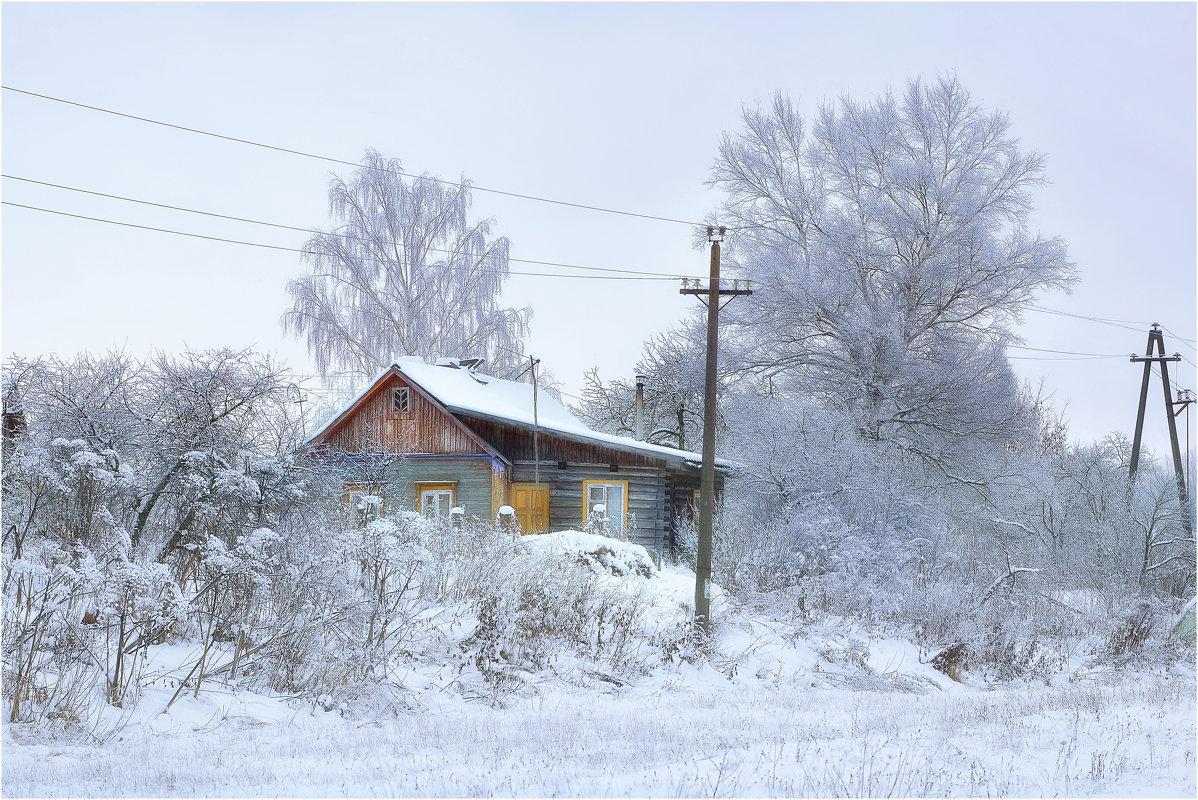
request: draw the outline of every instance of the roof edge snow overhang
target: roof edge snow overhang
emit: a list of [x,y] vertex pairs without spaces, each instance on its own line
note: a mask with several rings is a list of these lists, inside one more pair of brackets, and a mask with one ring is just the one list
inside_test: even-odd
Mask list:
[[[579,431],[569,430],[547,425],[539,425],[535,429],[543,433],[576,442],[632,454],[659,459],[678,469],[700,469],[702,457],[698,454],[680,450],[673,452],[656,445],[643,446],[633,441],[626,443],[612,441],[606,438],[587,435]],[[455,415],[459,414],[522,429],[533,430],[526,423],[464,407],[446,404],[446,408]],[[735,464],[724,459],[716,458],[715,463],[716,469],[722,473],[728,473],[735,469]]]

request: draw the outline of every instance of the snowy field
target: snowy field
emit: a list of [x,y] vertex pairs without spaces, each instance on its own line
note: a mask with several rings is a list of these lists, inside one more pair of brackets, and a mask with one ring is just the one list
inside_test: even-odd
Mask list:
[[[1195,673],[1192,659],[1156,666],[1077,659],[1049,679],[993,684],[967,672],[959,683],[929,666],[929,654],[907,640],[874,636],[848,620],[833,618],[800,624],[740,607],[717,594],[712,614],[723,620],[707,658],[670,660],[636,674],[611,675],[562,653],[545,669],[518,674],[505,686],[438,658],[416,658],[366,696],[270,697],[213,681],[170,700],[200,652],[187,643],[159,646],[146,668],[143,694],[127,713],[98,702],[73,739],[51,737],[28,724],[3,726],[1,791],[6,797],[488,797],[1095,796],[1193,797],[1195,793]],[[528,546],[558,552],[573,560],[590,553],[589,566],[652,605],[651,624],[661,625],[686,610],[695,576],[682,566],[654,570],[642,548],[569,531],[526,541]]]
[[[1192,675],[1139,676],[1119,687],[1079,681],[1058,686],[912,693],[843,690],[789,680],[730,679],[706,669],[605,691],[547,690],[499,708],[449,697],[431,698],[398,719],[344,718],[337,712],[248,695],[218,695],[177,703],[168,714],[136,722],[117,740],[95,746],[22,745],[10,730],[3,740],[3,793],[7,796],[247,796],[588,796],[714,797],[719,796],[1195,796],[1195,701]],[[145,697],[143,708],[167,697]]]

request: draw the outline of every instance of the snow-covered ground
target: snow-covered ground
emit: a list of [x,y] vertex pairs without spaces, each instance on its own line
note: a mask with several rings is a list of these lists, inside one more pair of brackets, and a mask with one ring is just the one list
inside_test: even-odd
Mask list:
[[[1192,662],[1122,673],[1114,668],[1070,667],[1051,681],[987,686],[979,681],[955,682],[926,664],[928,655],[907,640],[878,638],[835,621],[802,627],[716,602],[724,617],[713,656],[693,663],[678,659],[640,676],[616,677],[564,660],[556,668],[527,675],[520,688],[488,694],[484,684],[428,663],[417,663],[390,688],[354,700],[270,697],[213,684],[182,696],[164,713],[178,680],[168,669],[191,658],[185,646],[162,647],[146,675],[154,681],[112,738],[49,744],[26,726],[4,726],[2,794],[15,796],[411,796],[1153,796],[1195,796],[1195,676]],[[636,583],[662,615],[680,610],[693,588],[693,574],[681,568],[653,569],[641,553],[616,543],[604,548],[600,566],[614,582]],[[529,546],[573,555],[595,554],[597,537],[573,533],[529,540]],[[112,712],[89,723],[100,734],[116,725]]]
[[[686,669],[633,686],[570,690],[548,688],[501,709],[482,704],[431,699],[399,718],[343,717],[337,712],[248,695],[207,695],[177,703],[168,714],[135,723],[119,738],[102,745],[23,745],[14,731],[5,732],[2,788],[6,796],[457,796],[1052,796],[1195,796],[1193,680],[1159,676],[1112,687],[1087,684],[919,694],[838,689],[786,680],[732,678]],[[166,702],[165,690],[142,705]]]

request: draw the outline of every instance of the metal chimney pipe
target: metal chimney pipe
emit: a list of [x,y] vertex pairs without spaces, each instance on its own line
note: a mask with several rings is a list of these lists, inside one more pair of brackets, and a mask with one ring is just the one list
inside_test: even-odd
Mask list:
[[635,434],[634,438],[638,441],[643,441],[643,421],[644,417],[643,408],[643,403],[644,385],[647,379],[644,375],[636,375],[636,399],[635,422]]

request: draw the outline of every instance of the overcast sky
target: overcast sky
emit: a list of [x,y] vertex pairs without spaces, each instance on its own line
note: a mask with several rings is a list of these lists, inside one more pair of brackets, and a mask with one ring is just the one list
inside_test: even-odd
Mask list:
[[[915,77],[954,73],[986,109],[1007,111],[1024,148],[1045,153],[1050,184],[1037,193],[1033,227],[1068,240],[1082,279],[1073,293],[1042,297],[1044,307],[1121,322],[1113,324],[1029,311],[1019,332],[1028,347],[1117,357],[1091,358],[1023,351],[1049,360],[1015,360],[1018,374],[1044,383],[1066,409],[1074,438],[1089,440],[1133,427],[1140,369],[1123,355],[1144,348],[1148,322],[1167,325],[1166,345],[1186,357],[1175,374],[1179,386],[1195,387],[1195,4],[931,4],[558,4],[4,3],[1,7],[3,85],[131,114],[355,162],[370,148],[403,160],[406,170],[469,178],[482,187],[686,220],[702,219],[719,197],[704,186],[721,132],[738,129],[741,106],[787,91],[806,114],[844,94],[866,99]],[[247,347],[274,352],[303,374],[314,371],[302,343],[285,339],[277,320],[288,305],[284,285],[301,271],[298,254],[120,227],[5,206],[2,213],[2,349],[5,356],[91,351]],[[328,179],[349,167],[201,136],[5,91],[0,96],[4,174],[302,228],[326,225]],[[574,395],[592,365],[606,378],[630,377],[645,339],[674,325],[695,300],[679,296],[677,283],[516,277],[509,281],[504,300],[536,311],[528,346]],[[705,275],[707,254],[692,249],[689,227],[475,192],[474,211],[511,239],[514,258]],[[294,249],[305,234],[152,208],[4,179],[3,201]],[[1160,385],[1153,383],[1146,437],[1157,450],[1167,447]]]

